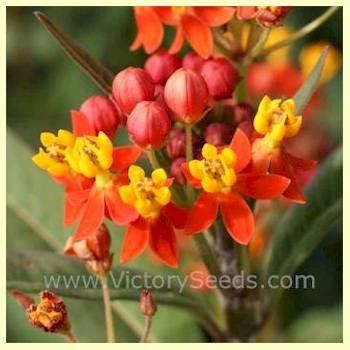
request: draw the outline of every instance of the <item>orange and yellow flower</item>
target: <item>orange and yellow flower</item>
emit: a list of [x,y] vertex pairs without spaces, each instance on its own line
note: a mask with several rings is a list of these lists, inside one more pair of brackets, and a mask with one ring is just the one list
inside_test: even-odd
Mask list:
[[203,160],[193,160],[183,167],[185,172],[192,185],[203,190],[197,199],[189,215],[185,228],[186,234],[193,234],[202,232],[208,229],[215,222],[220,207],[224,225],[231,236],[238,243],[246,245],[251,240],[254,230],[254,215],[242,195],[257,199],[269,199],[277,196],[284,192],[290,182],[287,178],[277,175],[253,174],[243,172],[251,160],[251,147],[249,138],[238,128],[229,146],[221,148],[217,148],[209,144],[205,144],[202,149]]
[[272,100],[266,95],[260,103],[257,113],[254,120],[254,127],[257,133],[265,136],[256,138],[252,146],[252,157],[251,170],[256,173],[264,174],[269,173],[281,175],[291,180],[283,195],[294,202],[305,203],[305,199],[296,178],[295,173],[296,170],[309,170],[317,166],[315,161],[298,158],[289,154],[281,143],[286,138],[294,137],[299,132],[302,122],[302,116],[296,116],[294,112],[295,108],[295,104],[293,100],[289,99],[282,102],[281,99]]
[[160,168],[153,171],[150,177],[146,177],[143,168],[133,165],[129,167],[128,175],[130,182],[126,185],[120,187],[119,192],[121,200],[127,205],[136,210],[138,215],[134,221],[130,222],[127,228],[121,251],[120,262],[125,263],[135,258],[141,254],[148,244],[157,257],[166,264],[172,267],[178,267],[178,249],[174,229],[182,229],[185,224],[188,212],[171,202],[171,193],[169,187],[172,183],[172,179],[168,179],[165,171]]

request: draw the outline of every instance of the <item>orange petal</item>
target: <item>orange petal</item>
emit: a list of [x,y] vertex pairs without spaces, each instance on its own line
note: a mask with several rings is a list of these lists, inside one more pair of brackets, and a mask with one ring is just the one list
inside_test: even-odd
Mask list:
[[198,233],[204,231],[210,227],[215,220],[217,216],[218,208],[218,201],[216,195],[205,192],[202,192],[198,197],[192,209],[189,214],[187,222],[185,228],[185,233],[190,234]]
[[282,194],[290,184],[290,180],[285,177],[277,175],[268,175],[246,174],[239,174],[235,185],[235,189],[246,196],[251,197],[257,199],[269,199],[273,198]]
[[237,161],[235,165],[235,169],[236,173],[238,173],[242,171],[249,163],[251,159],[251,145],[249,140],[245,133],[240,129],[238,128],[235,133],[230,144],[230,148],[234,151],[237,157]]
[[295,175],[293,168],[289,162],[287,157],[283,150],[280,149],[275,151],[272,157],[271,162],[271,173],[278,174],[287,177],[291,182],[287,189],[284,191],[283,196],[294,202],[301,204],[305,204],[306,200],[302,192],[301,187],[298,182]]
[[88,199],[90,191],[90,189],[85,189],[83,190],[74,190],[66,191],[66,200],[71,203],[69,204],[76,205],[80,205],[85,203]]
[[85,204],[83,215],[76,231],[74,234],[74,241],[86,239],[94,235],[101,225],[103,223],[105,206],[104,205],[104,195],[102,191],[97,190],[97,188],[93,187],[90,192],[86,205]]
[[69,200],[67,200],[67,192],[65,195],[64,208],[63,221],[64,227],[68,227],[74,223],[77,219],[81,217],[82,213],[83,213],[84,205],[75,205],[71,204]]
[[154,6],[153,8],[156,12],[163,23],[171,26],[176,25],[177,21],[177,19],[173,12],[172,11],[171,6]]
[[249,172],[251,172],[261,174],[266,174],[269,170],[270,167],[273,150],[263,145],[263,140],[261,139],[256,139],[253,144],[253,150],[252,154],[251,163],[248,168],[249,168]]
[[256,6],[237,6],[236,9],[236,14],[238,19],[247,20],[247,19],[251,19],[255,17],[257,12]]
[[184,228],[189,214],[188,210],[178,206],[171,202],[162,209],[162,214],[167,217],[174,227],[178,229],[182,229]]
[[164,34],[163,26],[157,14],[152,7],[146,6],[135,6],[134,11],[136,23],[138,29],[138,33],[136,39],[136,44],[134,40],[133,46],[137,46],[139,40],[142,43],[146,52],[146,53],[150,54],[158,49],[162,42]]
[[160,215],[156,222],[151,224],[150,233],[149,245],[153,252],[166,264],[174,268],[178,266],[178,249],[175,235],[172,227],[169,222],[164,216]]
[[194,6],[193,9],[197,16],[201,18],[201,20],[209,26],[211,27],[215,27],[220,26],[228,22],[232,17],[235,11],[236,10],[232,7],[224,6]]
[[130,51],[134,51],[140,48],[142,44],[141,37],[140,33],[138,32],[134,40],[130,46],[130,48],[129,46]]
[[136,146],[132,145],[130,146],[125,146],[115,147],[113,150],[113,163],[111,167],[112,170],[121,171],[127,170],[127,169],[131,164],[135,163],[142,153],[142,149]]
[[96,133],[95,129],[86,116],[82,113],[81,112],[72,110],[71,113],[71,118],[73,134],[76,136],[91,135],[96,135]]
[[138,214],[136,210],[133,206],[128,205],[121,200],[119,193],[119,187],[114,185],[109,188],[110,189],[105,190],[105,201],[109,217],[116,225],[125,225],[137,219],[138,218]]
[[245,201],[238,195],[234,193],[230,193],[224,201],[220,201],[221,212],[222,214],[223,222],[228,232],[234,240],[241,244],[247,245],[251,239],[253,235],[254,229],[254,217],[249,207]]
[[182,29],[180,25],[179,24],[176,28],[176,31],[174,39],[168,51],[171,54],[175,54],[179,51],[180,51],[183,45],[184,41],[184,34]]
[[129,224],[125,233],[123,244],[121,249],[120,262],[125,263],[135,258],[141,254],[144,250],[149,240],[149,233],[150,229],[149,225],[147,221],[141,218]]
[[213,54],[213,40],[211,31],[207,25],[203,23],[200,19],[190,14],[186,13],[181,16],[181,25],[183,29],[186,38],[192,48],[201,56],[206,59]]

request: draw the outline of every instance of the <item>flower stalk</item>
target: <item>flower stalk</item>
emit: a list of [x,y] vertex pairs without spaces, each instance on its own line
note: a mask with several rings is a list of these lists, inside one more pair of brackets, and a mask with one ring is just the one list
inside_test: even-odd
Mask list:
[[100,273],[99,278],[101,283],[103,298],[104,303],[105,317],[107,336],[107,341],[108,343],[112,343],[116,342],[116,338],[114,328],[113,316],[109,292],[107,275],[103,272],[104,273]]
[[[186,158],[186,163],[190,162],[193,158],[192,139],[192,124],[188,123],[185,123],[186,146],[185,152]],[[186,190],[188,202],[190,206],[193,202],[194,198],[194,193],[193,188],[189,182],[190,181],[187,181]]]

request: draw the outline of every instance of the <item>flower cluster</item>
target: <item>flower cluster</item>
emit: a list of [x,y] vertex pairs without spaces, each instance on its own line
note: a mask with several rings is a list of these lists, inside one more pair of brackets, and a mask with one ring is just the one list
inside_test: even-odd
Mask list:
[[[267,95],[263,96],[256,110],[248,100],[237,99],[236,88],[241,80],[238,63],[219,55],[213,55],[213,40],[210,28],[225,25],[233,18],[254,19],[262,26],[277,26],[290,9],[281,7],[134,7],[138,32],[132,50],[142,45],[148,53],[156,51],[163,40],[163,24],[176,26],[176,36],[169,51],[159,50],[147,59],[143,68],[129,67],[115,75],[109,96],[94,96],[85,101],[78,110],[71,110],[72,130],[59,130],[57,134],[45,131],[40,137],[42,146],[33,158],[34,164],[48,172],[52,179],[63,186],[65,191],[64,226],[77,225],[74,233],[67,243],[65,253],[84,260],[89,270],[95,273],[108,270],[111,264],[110,235],[104,224],[106,218],[116,225],[126,227],[120,258],[120,263],[126,263],[140,255],[148,247],[163,263],[176,268],[179,263],[179,237],[203,232],[210,229],[220,215],[227,232],[237,243],[247,245],[252,239],[256,220],[250,206],[251,200],[267,200],[282,196],[291,202],[305,203],[299,172],[314,169],[317,162],[292,156],[285,141],[296,136],[302,127],[303,117],[295,112],[295,102],[289,93],[287,98],[270,99]],[[125,128],[133,145],[114,147],[113,141],[120,127]],[[195,51],[182,58],[176,55],[186,38]],[[151,173],[136,164],[141,155],[148,156],[154,168]],[[249,95],[255,88],[249,89],[251,70],[255,63],[249,67],[247,82]]]

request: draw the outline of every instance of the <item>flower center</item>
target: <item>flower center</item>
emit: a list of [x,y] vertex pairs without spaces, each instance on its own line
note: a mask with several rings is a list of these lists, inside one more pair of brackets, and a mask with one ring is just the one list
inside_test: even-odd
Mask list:
[[75,172],[82,174],[87,177],[90,178],[96,177],[99,173],[103,173],[110,168],[113,162],[113,145],[107,136],[102,131],[96,136],[86,136],[78,137],[71,152],[68,152],[67,157],[69,164]]
[[42,326],[46,328],[47,329],[51,329],[56,325],[62,322],[64,318],[64,316],[62,312],[54,310],[55,306],[54,303],[49,300],[45,299],[38,304],[35,310],[30,313],[30,318],[33,322]]
[[220,154],[214,145],[205,144],[202,150],[203,160],[194,160],[189,163],[189,169],[192,175],[198,180],[199,179],[204,190],[210,193],[229,192],[236,180],[236,175],[234,170],[234,166],[236,161],[236,156],[233,150],[229,148],[224,148]]
[[171,194],[166,182],[167,182],[167,177],[165,171],[162,169],[156,169],[152,174],[151,178],[145,176],[143,169],[137,166],[131,166],[129,169],[129,174],[130,184],[126,186],[122,186],[119,188],[120,196],[124,202],[135,207],[139,214],[145,218],[155,218],[159,215],[161,208],[169,203],[171,198]]

